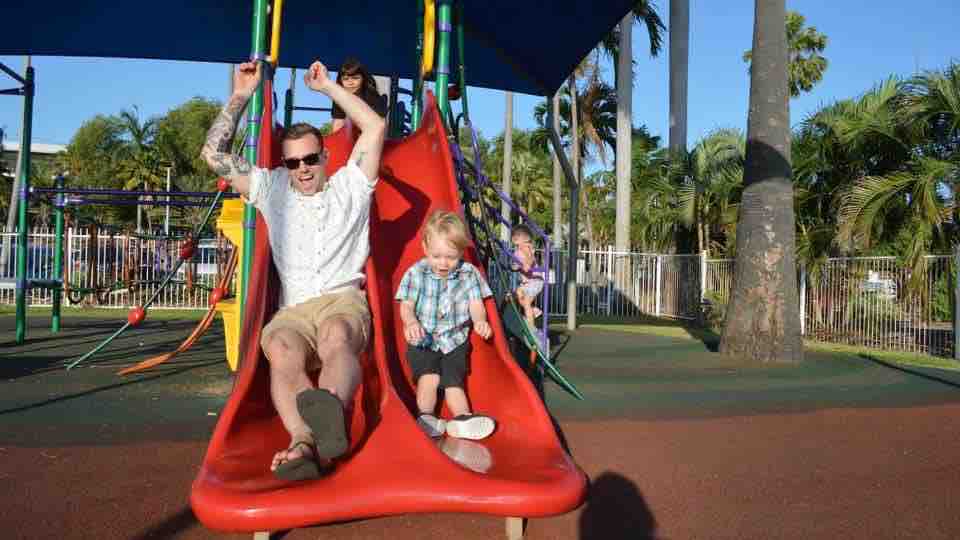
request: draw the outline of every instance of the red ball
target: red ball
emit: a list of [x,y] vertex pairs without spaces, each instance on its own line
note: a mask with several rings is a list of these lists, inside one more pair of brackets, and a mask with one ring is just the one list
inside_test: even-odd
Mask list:
[[219,287],[214,289],[210,292],[209,299],[209,305],[214,306],[221,301],[224,295],[224,289]]
[[195,248],[195,244],[193,240],[187,240],[181,247],[179,253],[180,259],[185,260],[189,260],[193,256]]
[[217,188],[219,192],[225,192],[229,190],[231,186],[230,182],[223,178],[219,178],[217,184]]
[[127,319],[129,324],[134,327],[142,323],[146,316],[146,312],[144,308],[140,306],[136,306],[129,311]]

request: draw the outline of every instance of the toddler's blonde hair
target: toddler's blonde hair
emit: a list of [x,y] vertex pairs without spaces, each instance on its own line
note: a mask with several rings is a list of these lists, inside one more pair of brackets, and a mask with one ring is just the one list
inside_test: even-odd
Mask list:
[[424,227],[423,238],[424,245],[429,245],[432,238],[439,236],[444,238],[454,246],[462,253],[468,245],[469,241],[466,226],[458,214],[449,211],[441,210],[436,210],[429,217]]

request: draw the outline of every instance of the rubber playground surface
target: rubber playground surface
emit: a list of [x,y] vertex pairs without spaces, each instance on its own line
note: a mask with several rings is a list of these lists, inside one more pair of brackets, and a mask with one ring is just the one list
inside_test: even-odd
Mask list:
[[[710,347],[677,327],[655,333],[585,327],[562,339],[560,367],[588,399],[580,403],[549,382],[546,402],[559,423],[575,460],[591,478],[590,497],[580,509],[567,515],[529,521],[528,539],[724,539],[893,538],[960,539],[960,371],[900,369],[854,354],[811,352],[800,366],[757,368],[722,360]],[[188,503],[190,487],[220,409],[233,384],[224,360],[220,322],[186,354],[145,374],[120,378],[115,372],[149,356],[173,349],[190,332],[196,320],[152,320],[121,338],[100,355],[68,373],[63,363],[87,351],[119,326],[125,313],[117,310],[115,318],[65,317],[61,334],[49,335],[45,316],[32,314],[26,345],[13,346],[14,317],[0,313],[0,528],[3,538],[182,539],[253,537],[206,530],[193,516]],[[288,532],[285,539],[339,539],[504,538],[504,523],[501,517],[469,514],[413,514],[321,526]]]

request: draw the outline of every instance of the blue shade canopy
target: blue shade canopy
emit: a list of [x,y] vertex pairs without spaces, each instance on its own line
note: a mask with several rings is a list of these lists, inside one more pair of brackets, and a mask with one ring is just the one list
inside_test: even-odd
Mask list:
[[[135,58],[238,63],[250,57],[253,0],[172,0],[165,2],[99,0],[45,1],[9,1],[2,9],[3,29],[0,33],[0,55],[36,55]],[[632,2],[625,0],[538,1],[534,0],[464,0],[467,81],[468,85],[540,95],[552,94],[581,60],[630,9]],[[334,70],[350,55],[359,58],[373,73],[411,78],[415,74],[416,0],[379,1],[369,0],[285,0],[280,60],[281,67],[305,67],[318,58]]]

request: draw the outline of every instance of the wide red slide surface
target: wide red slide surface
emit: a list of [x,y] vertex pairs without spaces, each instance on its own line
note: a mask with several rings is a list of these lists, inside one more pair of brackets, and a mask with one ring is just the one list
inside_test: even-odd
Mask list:
[[[472,351],[466,389],[474,410],[496,417],[499,427],[489,439],[466,444],[466,467],[446,455],[441,444],[428,438],[415,424],[415,390],[404,357],[406,348],[398,306],[392,297],[406,268],[423,256],[419,229],[433,209],[461,210],[450,152],[438,111],[430,99],[421,128],[403,140],[386,143],[371,218],[371,255],[366,267],[367,291],[373,318],[372,342],[362,359],[364,377],[351,414],[351,450],[328,476],[312,481],[293,483],[277,480],[268,469],[273,454],[290,442],[274,409],[269,392],[269,366],[259,347],[260,330],[276,310],[278,283],[270,256],[265,223],[258,218],[256,249],[243,330],[242,361],[233,391],[223,410],[192,488],[191,505],[200,522],[212,529],[226,531],[259,531],[282,530],[324,523],[406,513],[467,512],[505,516],[536,517],[561,514],[579,507],[585,494],[586,477],[562,447],[546,409],[530,382],[511,356],[493,300],[487,299],[487,312],[495,334],[489,342],[472,334]],[[354,140],[344,128],[326,139],[332,173],[345,163]],[[262,156],[261,163],[278,163],[275,145],[270,145],[273,156]],[[479,267],[475,251],[470,248],[464,258]]]

